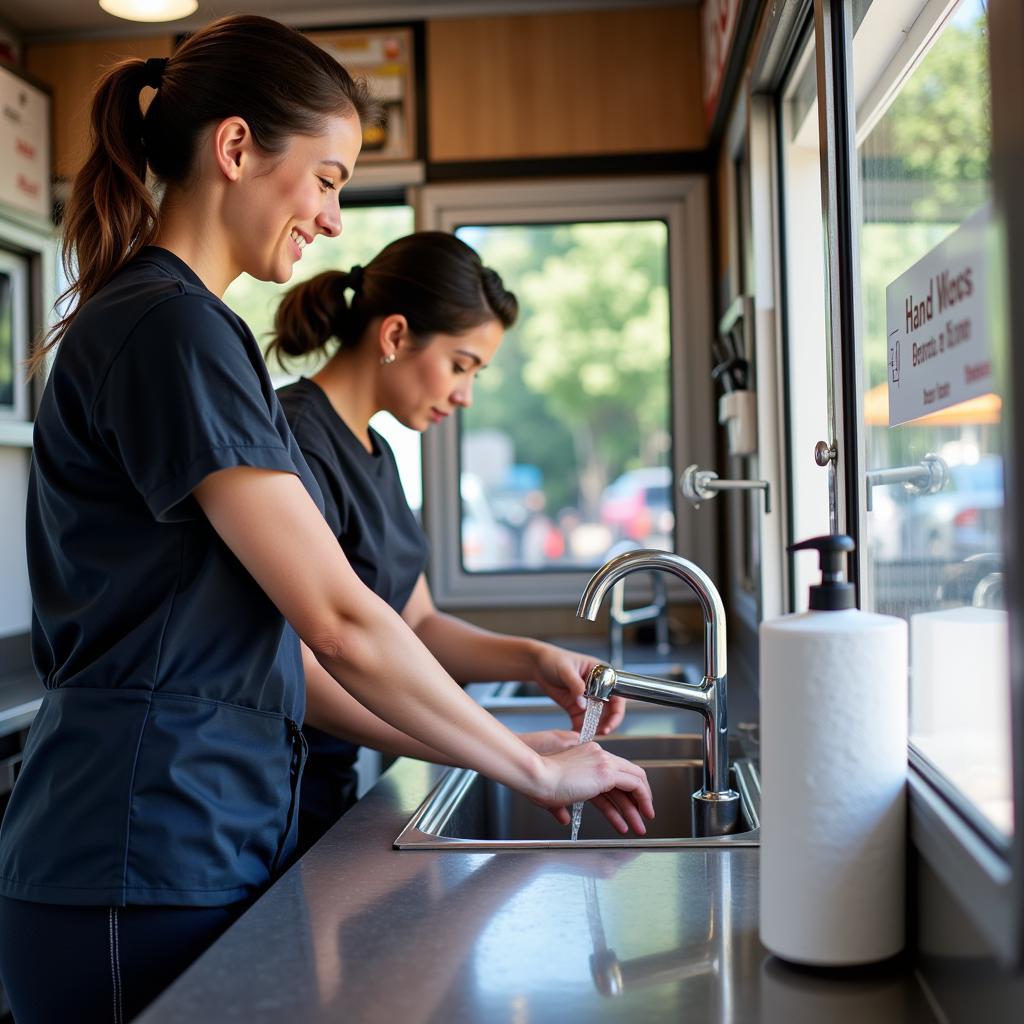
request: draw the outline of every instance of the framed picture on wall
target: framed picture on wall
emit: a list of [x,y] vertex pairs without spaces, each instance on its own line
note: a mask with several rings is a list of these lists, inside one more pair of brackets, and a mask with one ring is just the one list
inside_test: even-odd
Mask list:
[[0,421],[25,421],[29,414],[25,361],[27,356],[30,325],[29,297],[30,277],[28,260],[19,254],[0,247]]
[[374,94],[384,104],[386,119],[383,127],[365,129],[360,163],[416,160],[416,109],[414,51],[414,36],[412,27],[391,26],[380,28],[307,32],[309,38],[330,53],[354,75],[367,77]]

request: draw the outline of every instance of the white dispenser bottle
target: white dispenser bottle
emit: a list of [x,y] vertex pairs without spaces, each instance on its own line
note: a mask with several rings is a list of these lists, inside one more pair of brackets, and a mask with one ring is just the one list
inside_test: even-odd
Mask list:
[[854,965],[878,961],[897,954],[904,945],[905,786],[907,757],[907,628],[905,620],[857,610],[853,585],[844,581],[844,562],[855,543],[845,535],[829,535],[794,544],[789,550],[818,550],[823,580],[810,588],[810,611],[765,622],[760,627],[762,817],[761,821],[760,933],[763,944],[779,957],[800,964],[826,966]]

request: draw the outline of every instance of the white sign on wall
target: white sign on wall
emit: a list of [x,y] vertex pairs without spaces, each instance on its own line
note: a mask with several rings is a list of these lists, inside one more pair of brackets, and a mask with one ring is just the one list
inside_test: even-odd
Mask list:
[[48,220],[51,215],[50,168],[50,100],[45,92],[25,81],[8,68],[0,66],[0,204],[37,215]]
[[986,204],[963,222],[958,229],[886,288],[888,355],[889,426],[895,426],[993,391],[994,384],[985,286],[990,205]]

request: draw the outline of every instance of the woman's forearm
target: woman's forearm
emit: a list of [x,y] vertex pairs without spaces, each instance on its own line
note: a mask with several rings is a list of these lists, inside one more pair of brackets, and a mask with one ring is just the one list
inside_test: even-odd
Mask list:
[[453,759],[391,726],[361,704],[320,665],[307,647],[303,644],[303,665],[306,681],[306,723],[331,735],[396,756],[406,756],[441,764],[454,765]]
[[527,793],[543,785],[544,761],[458,687],[419,639],[385,603],[374,597],[374,603],[366,602],[356,620],[346,622],[343,633],[347,641],[340,649],[328,641],[313,650],[318,662],[335,679],[341,682],[359,702],[401,732],[409,734],[443,754],[451,762],[469,767]]
[[536,660],[541,646],[540,642],[527,638],[499,634],[477,627],[459,619],[435,610],[423,617],[416,625],[415,630],[418,637],[450,674],[460,683],[512,680],[533,680],[536,675]]

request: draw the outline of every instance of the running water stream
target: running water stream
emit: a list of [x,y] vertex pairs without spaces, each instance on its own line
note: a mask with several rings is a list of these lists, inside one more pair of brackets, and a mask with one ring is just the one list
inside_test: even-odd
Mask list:
[[[605,705],[604,701],[588,698],[587,703],[587,708],[580,732],[579,744],[589,743],[594,737],[602,713]],[[581,820],[584,801],[573,803],[572,814],[571,841],[577,841]]]

